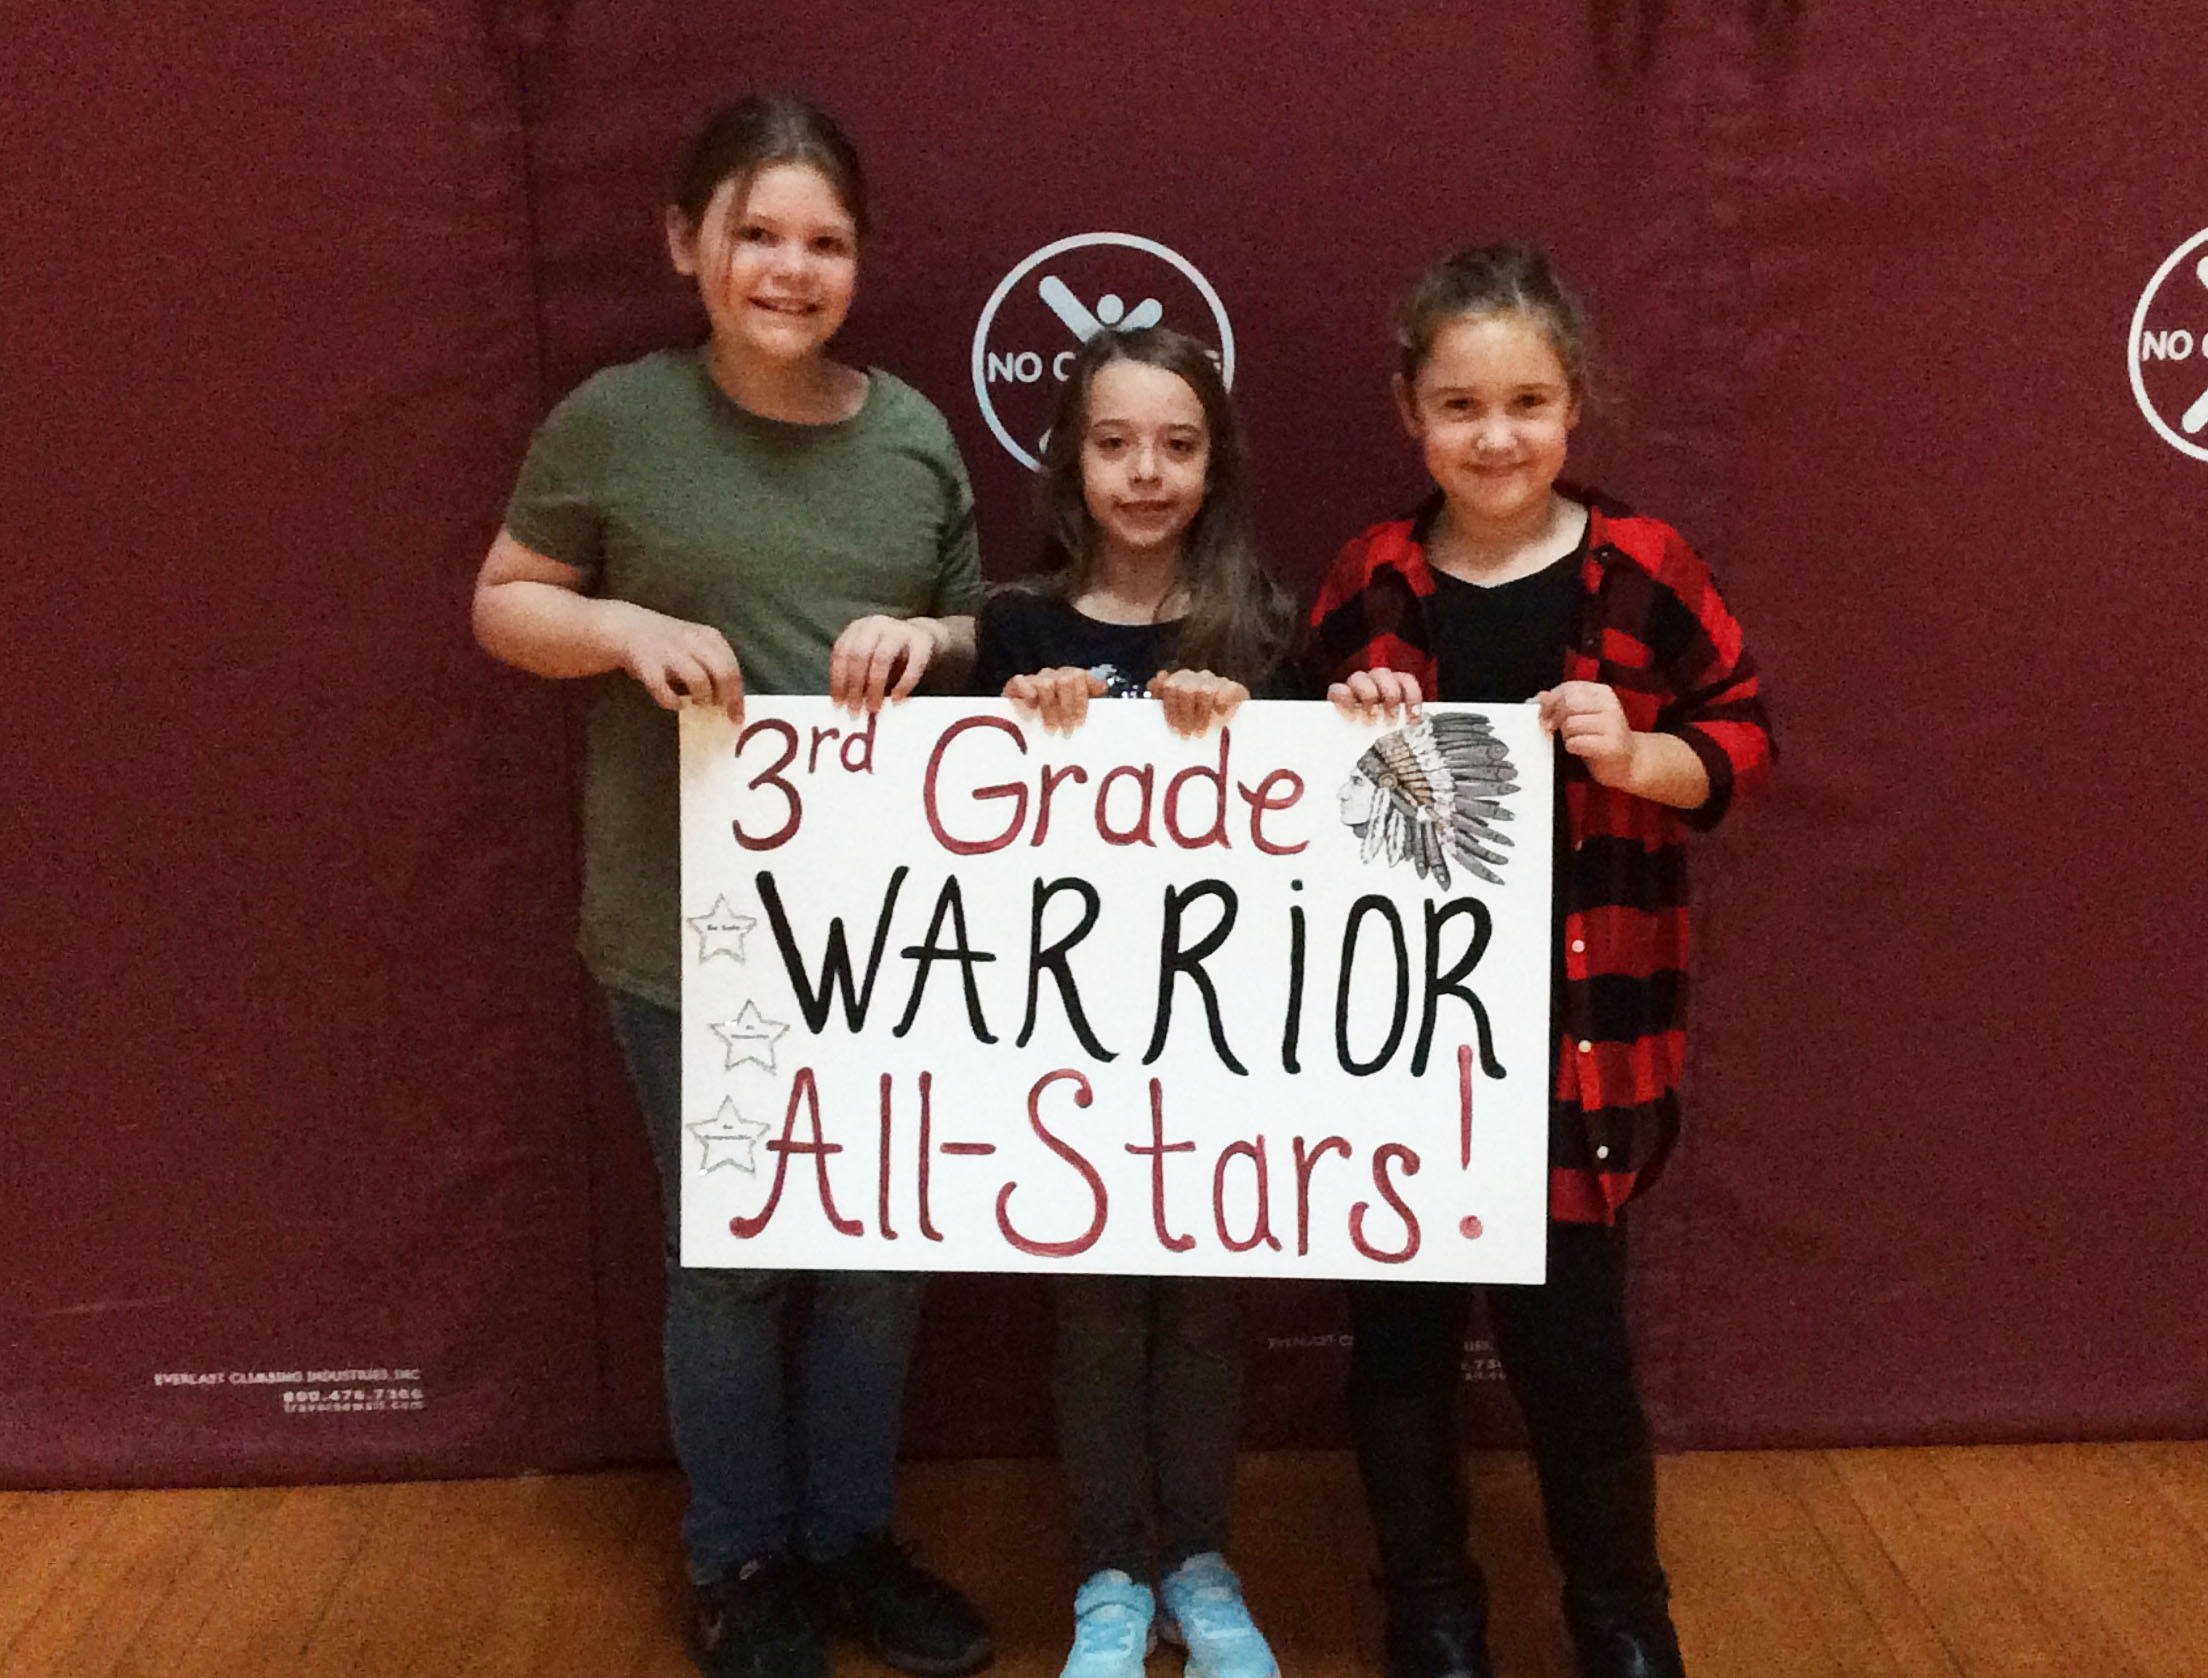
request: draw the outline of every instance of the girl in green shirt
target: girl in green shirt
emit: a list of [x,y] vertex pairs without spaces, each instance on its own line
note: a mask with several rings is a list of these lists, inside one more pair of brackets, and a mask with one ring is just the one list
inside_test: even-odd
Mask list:
[[754,1678],[826,1678],[828,1621],[859,1631],[886,1663],[931,1678],[973,1671],[991,1656],[991,1638],[968,1602],[909,1559],[888,1532],[901,1396],[924,1277],[840,1272],[811,1276],[804,1321],[785,1329],[790,1273],[685,1269],[679,1261],[681,1079],[679,823],[675,710],[710,703],[740,718],[745,690],[826,693],[857,711],[906,696],[925,675],[956,681],[970,660],[978,576],[970,489],[941,414],[890,374],[848,366],[829,352],[852,299],[867,214],[857,154],[832,120],[799,101],[753,98],[717,114],[695,142],[665,222],[672,266],[695,285],[710,327],[705,342],[602,371],[565,399],[541,427],[475,589],[475,631],[490,653],[529,672],[590,682],[584,822],[584,954],[606,993],[661,1176],[666,1242],[665,1376],[673,1440],[690,1485],[683,1527],[693,1585],[690,1647],[705,1671]]

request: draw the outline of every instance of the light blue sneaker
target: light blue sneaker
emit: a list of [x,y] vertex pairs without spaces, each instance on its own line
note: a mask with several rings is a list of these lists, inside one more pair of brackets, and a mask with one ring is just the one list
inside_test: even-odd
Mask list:
[[1218,1553],[1208,1552],[1190,1558],[1161,1582],[1159,1594],[1168,1622],[1165,1635],[1188,1649],[1185,1678],[1278,1678],[1278,1664],[1266,1640],[1249,1615],[1235,1574]]
[[1153,1591],[1116,1568],[1096,1572],[1080,1586],[1075,1599],[1076,1636],[1059,1678],[1144,1678],[1144,1658],[1155,1646]]

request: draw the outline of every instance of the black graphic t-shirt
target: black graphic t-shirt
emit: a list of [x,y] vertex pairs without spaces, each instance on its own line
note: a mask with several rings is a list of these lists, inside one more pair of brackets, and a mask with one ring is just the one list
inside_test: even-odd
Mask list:
[[978,614],[973,692],[984,697],[1000,696],[1008,679],[1048,668],[1071,667],[1089,670],[1105,682],[1108,697],[1140,697],[1155,674],[1173,664],[1181,620],[1136,624],[1109,623],[1085,616],[1064,598],[1010,589],[991,595]]

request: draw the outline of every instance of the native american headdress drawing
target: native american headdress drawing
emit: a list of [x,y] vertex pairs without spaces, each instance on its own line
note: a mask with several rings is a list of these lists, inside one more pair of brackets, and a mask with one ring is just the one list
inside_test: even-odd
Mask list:
[[1431,874],[1445,891],[1449,887],[1451,858],[1482,880],[1501,883],[1496,871],[1508,859],[1488,846],[1510,846],[1513,841],[1495,826],[1514,817],[1501,800],[1519,790],[1506,748],[1483,715],[1456,713],[1431,716],[1385,735],[1362,754],[1339,794],[1341,819],[1361,837],[1363,860],[1384,854],[1390,864],[1409,859],[1421,878]]

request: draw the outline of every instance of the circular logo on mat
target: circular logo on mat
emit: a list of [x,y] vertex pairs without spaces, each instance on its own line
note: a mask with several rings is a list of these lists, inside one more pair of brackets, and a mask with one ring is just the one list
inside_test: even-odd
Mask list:
[[972,343],[972,378],[980,411],[998,441],[1025,466],[1035,468],[1058,388],[1078,346],[1099,331],[1165,324],[1213,346],[1224,380],[1231,386],[1234,369],[1234,340],[1224,305],[1205,276],[1183,256],[1156,241],[1130,234],[1104,232],[1066,236],[1022,258],[995,288],[979,316]]
[[2179,246],[2161,265],[2139,299],[2131,324],[2128,353],[2130,381],[2139,406],[2157,433],[2174,447],[2193,458],[2208,461],[2208,229],[2203,229]]

